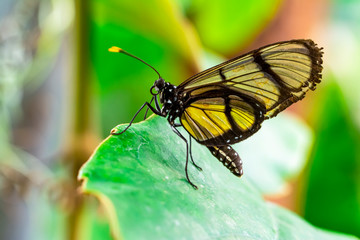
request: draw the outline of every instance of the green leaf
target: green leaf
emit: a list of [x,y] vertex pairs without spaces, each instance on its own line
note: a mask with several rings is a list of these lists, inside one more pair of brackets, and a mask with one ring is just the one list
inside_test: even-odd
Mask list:
[[349,236],[345,236],[344,234],[335,233],[317,228],[312,227],[311,225],[303,220],[293,213],[289,212],[289,211],[271,203],[268,203],[268,206],[278,223],[277,232],[277,239],[283,239],[287,240],[290,239],[319,240],[317,239],[326,240],[355,239],[359,238]]
[[303,169],[307,163],[308,155],[312,146],[313,140],[313,136],[311,130],[299,119],[289,114],[281,114],[275,118],[264,122],[260,130],[247,140],[233,146],[238,152],[243,160],[244,168],[244,172],[259,189],[265,194],[274,194],[286,189],[289,180],[296,177]]
[[359,158],[360,154],[360,136],[358,128],[350,114],[339,87],[333,80],[327,87],[325,97],[318,102],[322,102],[321,111],[318,113],[320,117],[318,121],[316,131],[317,139],[314,147],[311,166],[309,170],[307,190],[304,209],[304,215],[306,219],[315,224],[322,227],[338,231],[346,232],[360,236],[360,162]]
[[222,1],[220,0],[207,1],[201,0],[192,1],[191,4],[187,4],[187,1],[182,0],[183,4],[185,7],[188,17],[194,24],[204,45],[205,46],[212,50],[225,55],[232,55],[240,49],[242,49],[253,40],[268,23],[272,20],[280,6],[281,0],[272,1],[262,0],[255,1],[237,0]]
[[[87,163],[82,168],[78,177],[84,180],[83,191],[97,196],[106,208],[110,219],[113,236],[117,239],[243,239],[255,240],[260,239],[295,239],[356,239],[324,232],[311,226],[289,212],[265,203],[259,191],[249,182],[248,177],[238,178],[233,175],[204,148],[194,144],[193,155],[196,162],[204,169],[201,173],[189,163],[189,174],[192,181],[199,186],[199,190],[194,190],[186,180],[184,171],[185,157],[185,143],[172,132],[165,118],[151,117],[147,121],[135,124],[124,133],[116,136],[111,136],[104,140]],[[124,129],[126,125],[120,125],[117,131]],[[293,223],[302,226],[299,230]]]

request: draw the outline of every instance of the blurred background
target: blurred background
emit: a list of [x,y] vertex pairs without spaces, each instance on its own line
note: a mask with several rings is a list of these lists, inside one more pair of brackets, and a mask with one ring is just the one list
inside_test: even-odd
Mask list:
[[263,45],[284,40],[310,38],[324,48],[324,66],[323,79],[317,90],[287,110],[303,120],[313,131],[314,140],[306,165],[299,176],[289,180],[289,187],[286,191],[275,193],[265,197],[286,207],[297,213],[314,225],[330,230],[348,233],[360,237],[360,93],[360,2],[356,0],[290,0],[256,1],[234,0],[225,1],[183,0],[153,0],[149,1],[99,0],[82,1],[62,0],[1,0],[0,5],[0,239],[105,239],[100,233],[109,230],[106,217],[95,199],[78,194],[79,183],[76,178],[79,168],[89,157],[95,148],[116,124],[128,122],[139,107],[150,99],[149,88],[158,77],[151,69],[128,57],[107,52],[108,48],[115,45],[123,48],[153,65],[168,82],[178,84],[199,71]]

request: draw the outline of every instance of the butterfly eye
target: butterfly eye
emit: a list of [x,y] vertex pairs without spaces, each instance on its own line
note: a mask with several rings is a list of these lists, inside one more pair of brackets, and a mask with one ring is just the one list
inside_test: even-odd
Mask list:
[[155,90],[159,91],[160,90],[164,88],[165,86],[165,82],[163,78],[159,78],[159,79],[155,81],[154,86],[155,86]]

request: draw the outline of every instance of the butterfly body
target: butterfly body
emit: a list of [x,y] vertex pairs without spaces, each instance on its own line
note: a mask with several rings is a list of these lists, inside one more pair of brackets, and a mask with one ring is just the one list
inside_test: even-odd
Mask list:
[[184,100],[181,95],[180,97],[177,90],[176,92],[176,86],[171,84],[165,81],[165,85],[163,89],[159,89],[160,103],[163,105],[161,109],[162,114],[164,114],[165,118],[167,115],[170,125],[174,125],[176,118],[178,118],[183,110],[184,110]]
[[[160,104],[162,104],[162,108],[157,110],[159,115],[163,117],[167,117],[169,124],[174,127],[177,126],[176,119],[181,118],[185,113],[185,109],[202,97],[192,98],[186,94],[181,94],[181,93],[176,86],[169,83],[160,78],[160,79],[154,82],[154,89],[158,91]],[[235,133],[231,136],[226,136],[227,140],[215,140],[202,142],[197,140],[201,144],[206,145],[212,154],[227,168],[236,176],[240,177],[243,174],[242,163],[238,153],[228,144],[233,144],[242,140],[250,135],[236,135]],[[213,91],[205,92],[208,98],[223,98],[226,103],[230,101],[229,97],[237,93],[233,91],[225,88],[220,91]],[[254,108],[258,108],[259,114],[262,117],[265,109],[253,99],[247,98],[247,96],[242,96],[248,102],[252,102]],[[263,117],[258,120],[259,125],[251,131],[251,135],[257,131],[260,127],[260,123],[265,119]],[[236,128],[236,124],[234,122],[232,128]],[[160,106],[155,103],[156,108]],[[226,112],[230,112],[229,108]]]
[[[292,104],[302,99],[308,90],[314,90],[321,77],[322,65],[322,52],[312,40],[292,40],[268,45],[220,64],[197,74],[186,80],[178,86],[165,82],[158,72],[152,67],[159,74],[159,79],[155,81],[150,91],[153,96],[150,103],[146,102],[137,112],[128,126],[123,132],[129,128],[135,117],[145,106],[159,116],[166,117],[173,131],[186,142],[187,151],[185,169],[187,180],[192,186],[196,187],[189,179],[187,169],[189,153],[195,166],[197,166],[192,159],[191,152],[191,146],[186,139],[176,128],[180,126],[184,127],[191,137],[189,141],[193,138],[199,143],[206,146],[218,160],[236,176],[241,176],[243,172],[242,167],[242,162],[238,154],[230,145],[237,143],[249,137],[259,130],[263,121],[276,116],[280,112]],[[133,56],[122,50],[118,50],[128,55]],[[152,106],[152,101],[156,103]]]
[[225,146],[215,146],[207,147],[210,151],[219,161],[223,163],[224,166],[230,170],[235,176],[240,177],[243,175],[242,162],[239,155],[232,147],[228,145],[223,145]]

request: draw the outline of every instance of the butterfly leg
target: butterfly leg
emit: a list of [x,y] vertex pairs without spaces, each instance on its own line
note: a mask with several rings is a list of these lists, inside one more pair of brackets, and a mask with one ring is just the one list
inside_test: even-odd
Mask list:
[[163,116],[161,112],[162,111],[160,111],[156,109],[147,102],[145,102],[136,113],[133,117],[129,124],[122,132],[118,133],[115,132],[114,129],[111,131],[111,135],[120,135],[126,131],[132,124],[137,115],[139,114],[142,109],[146,106],[153,112],[157,115],[162,116]]
[[189,147],[190,157],[192,162],[195,167],[200,171],[202,171],[202,168],[195,163],[193,159],[192,152],[191,136],[189,133],[189,141],[190,149]]
[[[144,121],[146,119],[149,108],[148,106],[146,109],[146,111],[144,117]],[[155,96],[154,96],[150,99],[152,100],[148,103],[151,105],[153,100],[154,100]]]
[[198,187],[190,181],[188,174],[188,169],[187,171],[188,165],[189,148],[188,142],[184,136],[172,125],[171,126],[172,130],[183,140],[185,141],[186,145],[186,158],[185,171],[187,180],[193,188],[198,189]]
[[[202,171],[202,168],[195,163],[193,159],[192,152],[191,136],[189,133],[189,148],[190,158],[194,166],[200,171]],[[181,127],[182,125],[178,123],[174,123],[174,125],[172,126],[177,127]]]

